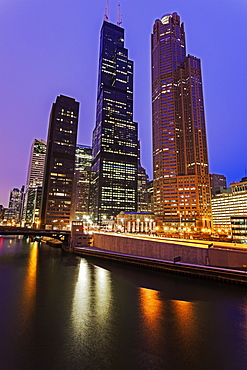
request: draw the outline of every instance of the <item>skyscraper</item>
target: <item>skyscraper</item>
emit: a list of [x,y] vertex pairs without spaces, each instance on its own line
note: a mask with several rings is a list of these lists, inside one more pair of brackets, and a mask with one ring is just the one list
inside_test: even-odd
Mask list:
[[79,103],[72,98],[66,96],[60,95],[53,104],[50,116],[47,144],[47,149],[44,176],[41,212],[41,227],[61,229],[66,229],[71,222],[72,202],[72,192],[75,163],[75,155],[77,135],[79,108]]
[[30,156],[26,186],[26,189],[24,197],[24,202],[22,218],[23,222],[27,225],[32,226],[35,222],[40,223],[40,207],[41,203],[42,187],[44,174],[44,170],[46,151],[46,142],[42,139],[40,140],[34,139],[31,149]]
[[180,23],[180,16],[176,13],[163,16],[160,20],[156,20],[153,29],[151,50],[152,54],[152,111],[153,145],[154,195],[155,213],[161,215],[166,222],[182,221],[195,226],[198,230],[211,227],[210,182],[209,175],[203,95],[200,59],[190,55],[186,56],[186,50],[184,25]]
[[75,177],[73,195],[73,220],[83,220],[83,216],[88,215],[89,209],[89,194],[91,173],[92,155],[92,148],[88,146],[82,145],[77,145],[76,151],[75,166]]
[[26,188],[35,188],[39,186],[42,186],[44,173],[45,158],[46,152],[46,143],[45,141],[41,139],[41,140],[34,139],[31,149],[30,156],[27,179]]
[[101,30],[99,65],[96,122],[96,126],[93,133],[92,158],[92,175],[90,196],[91,202],[90,208],[94,215],[96,221],[101,222],[102,218],[116,215],[121,211],[136,211],[137,207],[137,123],[133,121],[133,62],[128,59],[128,51],[124,46],[124,29],[117,25],[104,21]]
[[20,221],[21,217],[23,200],[24,188],[24,186],[23,185],[21,189],[15,188],[11,190],[10,195],[9,202],[9,206],[7,210],[5,212],[5,216],[8,220],[12,220],[12,222],[17,223]]

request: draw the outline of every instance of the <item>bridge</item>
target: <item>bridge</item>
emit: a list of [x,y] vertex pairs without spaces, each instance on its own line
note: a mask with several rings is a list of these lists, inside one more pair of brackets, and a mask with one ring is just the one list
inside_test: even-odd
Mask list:
[[70,241],[71,233],[70,231],[61,230],[57,230],[35,229],[22,227],[10,226],[0,226],[0,236],[3,235],[22,235],[26,237],[40,237],[44,236],[56,239],[61,241],[64,247],[70,246],[69,245]]

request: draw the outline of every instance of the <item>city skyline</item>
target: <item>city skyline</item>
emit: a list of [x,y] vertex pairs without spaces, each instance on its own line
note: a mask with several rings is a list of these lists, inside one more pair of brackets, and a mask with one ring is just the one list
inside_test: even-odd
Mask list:
[[[105,1],[96,1],[91,5],[73,1],[69,9],[65,1],[31,4],[26,0],[21,3],[14,0],[0,4],[0,41],[1,72],[0,99],[2,108],[0,112],[1,137],[0,162],[0,203],[7,207],[10,190],[14,188],[20,188],[26,181],[30,148],[34,139],[46,139],[50,107],[56,96],[62,94],[71,96],[81,103],[78,144],[91,145],[92,132],[95,125],[99,40],[99,36],[105,10]],[[245,92],[244,88],[246,79],[243,60],[245,55],[243,49],[246,42],[244,27],[247,15],[247,4],[241,0],[235,1],[234,8],[230,1],[203,1],[199,4],[193,0],[188,5],[180,1],[169,1],[165,4],[155,0],[151,4],[138,1],[133,4],[127,1],[121,3],[122,25],[126,34],[126,46],[129,50],[130,59],[135,62],[134,119],[139,125],[139,137],[141,141],[141,157],[143,165],[152,179],[151,120],[151,106],[150,37],[154,21],[165,14],[177,12],[185,24],[185,30],[190,36],[187,42],[187,53],[191,53],[202,60],[202,64],[210,172],[225,175],[228,182],[241,179],[246,173],[246,152],[245,139],[247,131],[244,113]],[[113,23],[117,22],[117,2],[110,1],[109,21]]]

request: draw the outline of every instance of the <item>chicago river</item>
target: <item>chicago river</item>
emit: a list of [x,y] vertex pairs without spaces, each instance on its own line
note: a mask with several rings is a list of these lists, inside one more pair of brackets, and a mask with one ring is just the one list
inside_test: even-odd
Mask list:
[[246,287],[171,275],[89,258],[85,259],[41,243],[29,242],[16,238],[0,238],[0,294],[1,304],[0,327],[0,369],[173,369],[214,369],[235,370],[246,369],[247,355],[247,294]]

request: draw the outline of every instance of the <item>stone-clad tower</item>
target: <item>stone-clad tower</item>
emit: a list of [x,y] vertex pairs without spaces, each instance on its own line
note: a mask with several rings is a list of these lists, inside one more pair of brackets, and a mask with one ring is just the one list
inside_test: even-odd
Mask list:
[[186,49],[184,25],[180,23],[180,18],[177,13],[173,13],[156,20],[153,29],[151,50],[152,54],[152,111],[153,145],[154,195],[155,213],[161,215],[166,222],[177,222],[182,220],[185,224],[193,226],[199,231],[203,228],[211,228],[210,184],[208,162],[204,108],[201,69],[200,59],[194,57],[190,55],[186,56]]

